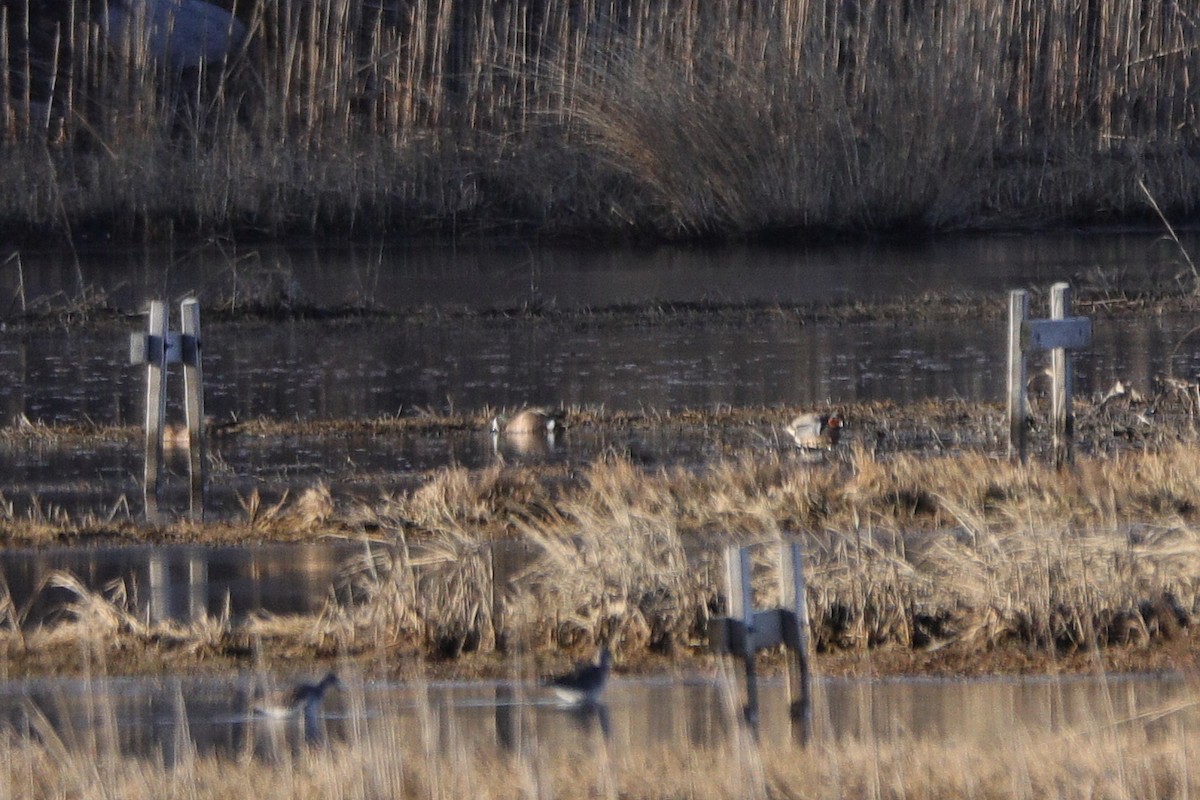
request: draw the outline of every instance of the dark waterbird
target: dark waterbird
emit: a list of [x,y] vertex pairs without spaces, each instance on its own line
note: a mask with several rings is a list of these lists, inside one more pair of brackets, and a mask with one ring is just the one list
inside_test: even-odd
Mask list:
[[602,647],[597,661],[580,664],[568,673],[548,678],[543,682],[545,686],[551,688],[563,703],[574,706],[594,705],[598,702],[603,692],[611,669],[612,655],[609,647]]
[[251,710],[257,716],[278,719],[290,718],[303,714],[306,719],[314,717],[328,690],[334,688],[341,689],[342,684],[336,675],[332,671],[316,683],[302,683],[291,691],[280,695],[260,697]]

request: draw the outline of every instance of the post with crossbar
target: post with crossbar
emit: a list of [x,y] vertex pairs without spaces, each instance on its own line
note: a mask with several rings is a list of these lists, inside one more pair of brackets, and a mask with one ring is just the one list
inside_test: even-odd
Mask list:
[[200,332],[200,310],[198,300],[189,297],[181,303],[181,336],[180,346],[185,392],[185,410],[188,433],[189,455],[189,511],[192,519],[201,519],[203,515],[203,492],[207,483],[205,450],[203,380],[201,359],[202,343]]
[[144,499],[147,519],[157,520],[159,516],[159,492],[163,467],[163,442],[167,394],[167,368],[169,364],[182,364],[184,372],[184,404],[188,431],[189,511],[193,520],[203,515],[203,494],[206,481],[203,386],[201,359],[200,313],[198,301],[190,298],[181,303],[182,332],[169,331],[169,314],[163,301],[151,301],[148,310],[148,328],[146,333],[135,333],[130,335],[130,364],[146,366],[146,399],[144,445]]
[[1010,292],[1008,343],[1008,388],[1009,458],[1024,463],[1026,455],[1026,418],[1027,410],[1026,361],[1027,353],[1049,351],[1051,358],[1051,411],[1053,436],[1052,447],[1055,466],[1061,468],[1071,463],[1074,430],[1072,369],[1067,351],[1083,349],[1091,344],[1091,322],[1087,317],[1071,317],[1071,292],[1067,283],[1056,283],[1051,288],[1050,319],[1029,319],[1028,294],[1021,290]]
[[1008,340],[1007,410],[1009,433],[1008,456],[1010,460],[1024,463],[1026,459],[1026,362],[1021,338],[1023,325],[1029,314],[1029,296],[1026,290],[1013,290],[1009,295]]
[[809,626],[801,544],[784,542],[779,547],[780,566],[779,577],[780,607],[755,611],[752,601],[750,548],[732,546],[725,549],[725,558],[728,616],[712,620],[709,627],[709,644],[712,652],[731,656],[742,661],[745,684],[744,718],[757,733],[759,702],[755,659],[758,650],[784,646],[787,652],[788,702],[793,731],[801,743],[808,743],[812,732],[812,701],[809,650]]

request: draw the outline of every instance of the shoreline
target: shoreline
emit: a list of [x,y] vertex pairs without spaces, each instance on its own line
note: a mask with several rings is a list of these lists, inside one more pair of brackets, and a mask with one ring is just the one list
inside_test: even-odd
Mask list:
[[[1000,320],[1007,312],[1007,293],[954,290],[930,291],[900,296],[893,300],[836,300],[815,302],[705,301],[665,301],[650,299],[643,303],[567,306],[552,301],[479,308],[457,305],[423,306],[401,309],[383,309],[367,304],[324,305],[289,301],[244,303],[234,307],[212,304],[205,306],[205,325],[236,325],[286,321],[335,326],[384,324],[420,327],[448,327],[471,324],[509,328],[535,325],[601,329],[612,326],[723,325],[733,326],[766,322],[805,325],[837,325],[887,321],[938,322]],[[1079,315],[1118,319],[1147,313],[1157,315],[1200,311],[1200,275],[1196,287],[1168,287],[1161,282],[1099,287],[1084,285],[1072,286],[1074,312]],[[0,321],[0,333],[56,327],[104,329],[133,324],[145,313],[116,308],[102,295],[38,301],[36,310],[11,313]],[[1044,305],[1049,287],[1029,288],[1032,307]]]

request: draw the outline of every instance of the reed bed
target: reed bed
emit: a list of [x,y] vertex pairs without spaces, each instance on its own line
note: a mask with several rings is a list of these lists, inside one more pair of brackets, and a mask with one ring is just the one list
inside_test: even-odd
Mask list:
[[[201,619],[189,626],[144,621],[124,586],[97,592],[66,576],[55,584],[74,593],[65,622],[29,632],[15,620],[0,635],[7,657],[17,660],[68,650],[73,638],[100,639],[132,661],[200,657],[226,664],[253,657],[317,660],[344,657],[395,670],[394,653],[446,663],[498,653],[582,654],[607,641],[633,665],[645,660],[703,657],[708,621],[725,609],[719,556],[727,543],[758,545],[754,590],[763,605],[775,603],[772,543],[797,539],[805,544],[813,641],[820,658],[872,654],[924,660],[923,670],[1007,669],[998,654],[1026,654],[1051,664],[1057,659],[1101,658],[1130,667],[1188,663],[1196,656],[1189,632],[1200,611],[1200,460],[1191,444],[1080,459],[1069,472],[1041,465],[1018,466],[982,453],[876,455],[860,447],[842,459],[817,463],[776,452],[720,461],[703,468],[646,470],[619,456],[598,460],[571,477],[520,466],[442,470],[412,490],[339,505],[321,488],[264,512],[248,504],[246,521],[213,525],[215,540],[260,539],[278,529],[291,539],[336,536],[362,542],[362,557],[347,569],[349,603],[332,600],[314,616]],[[204,531],[188,523],[179,530],[193,540]]]
[[249,31],[248,43],[200,74],[181,79],[143,49],[107,39],[93,20],[98,3],[63,1],[36,5],[5,1],[0,19],[0,56],[8,63],[0,93],[0,222],[9,233],[156,239],[220,235],[369,234],[513,230],[651,237],[736,236],[770,231],[951,228],[1153,218],[1147,193],[1167,215],[1188,214],[1196,205],[1196,105],[1191,100],[1197,68],[1196,19],[1178,4],[1133,4],[1111,0],[1072,4],[859,0],[774,0],[758,4],[728,0],[523,0],[503,5],[426,0],[403,4],[242,0],[234,9]]

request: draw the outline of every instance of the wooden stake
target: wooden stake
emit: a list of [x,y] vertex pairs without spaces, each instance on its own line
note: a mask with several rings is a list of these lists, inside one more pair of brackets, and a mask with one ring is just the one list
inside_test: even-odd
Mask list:
[[166,410],[166,384],[165,377],[167,354],[168,315],[165,304],[160,301],[151,301],[149,309],[148,332],[146,343],[146,360],[147,380],[144,452],[144,500],[147,519],[156,519],[158,515],[158,484],[162,465],[163,443],[163,426]]
[[198,301],[192,297],[181,302],[181,360],[183,365],[185,397],[185,409],[189,440],[189,511],[192,519],[203,519],[203,492],[207,482],[205,449],[203,379],[201,361],[202,343],[200,331],[200,310]]
[[1010,292],[1008,339],[1008,382],[1007,389],[1009,432],[1009,460],[1018,460],[1023,464],[1026,460],[1026,410],[1025,403],[1026,381],[1026,367],[1025,356],[1022,344],[1022,327],[1029,315],[1029,298],[1026,290],[1015,290]]
[[755,615],[752,598],[750,549],[733,546],[725,550],[729,611],[729,619],[734,623],[732,633],[733,643],[732,651],[743,658],[746,692],[745,718],[752,726],[758,722],[758,699],[755,660]]
[[798,541],[781,544],[780,592],[783,622],[782,637],[788,655],[787,668],[787,682],[789,709],[793,730],[803,744],[811,740],[812,732],[812,711],[809,630],[802,546]]
[[[1053,423],[1053,440],[1054,464],[1059,468],[1069,465],[1073,458],[1072,450],[1074,421],[1072,397],[1073,385],[1071,364],[1065,346],[1051,349],[1051,368],[1052,378],[1051,399]],[[1071,306],[1071,289],[1068,283],[1056,283],[1051,288],[1050,319],[1063,320],[1070,316]]]

